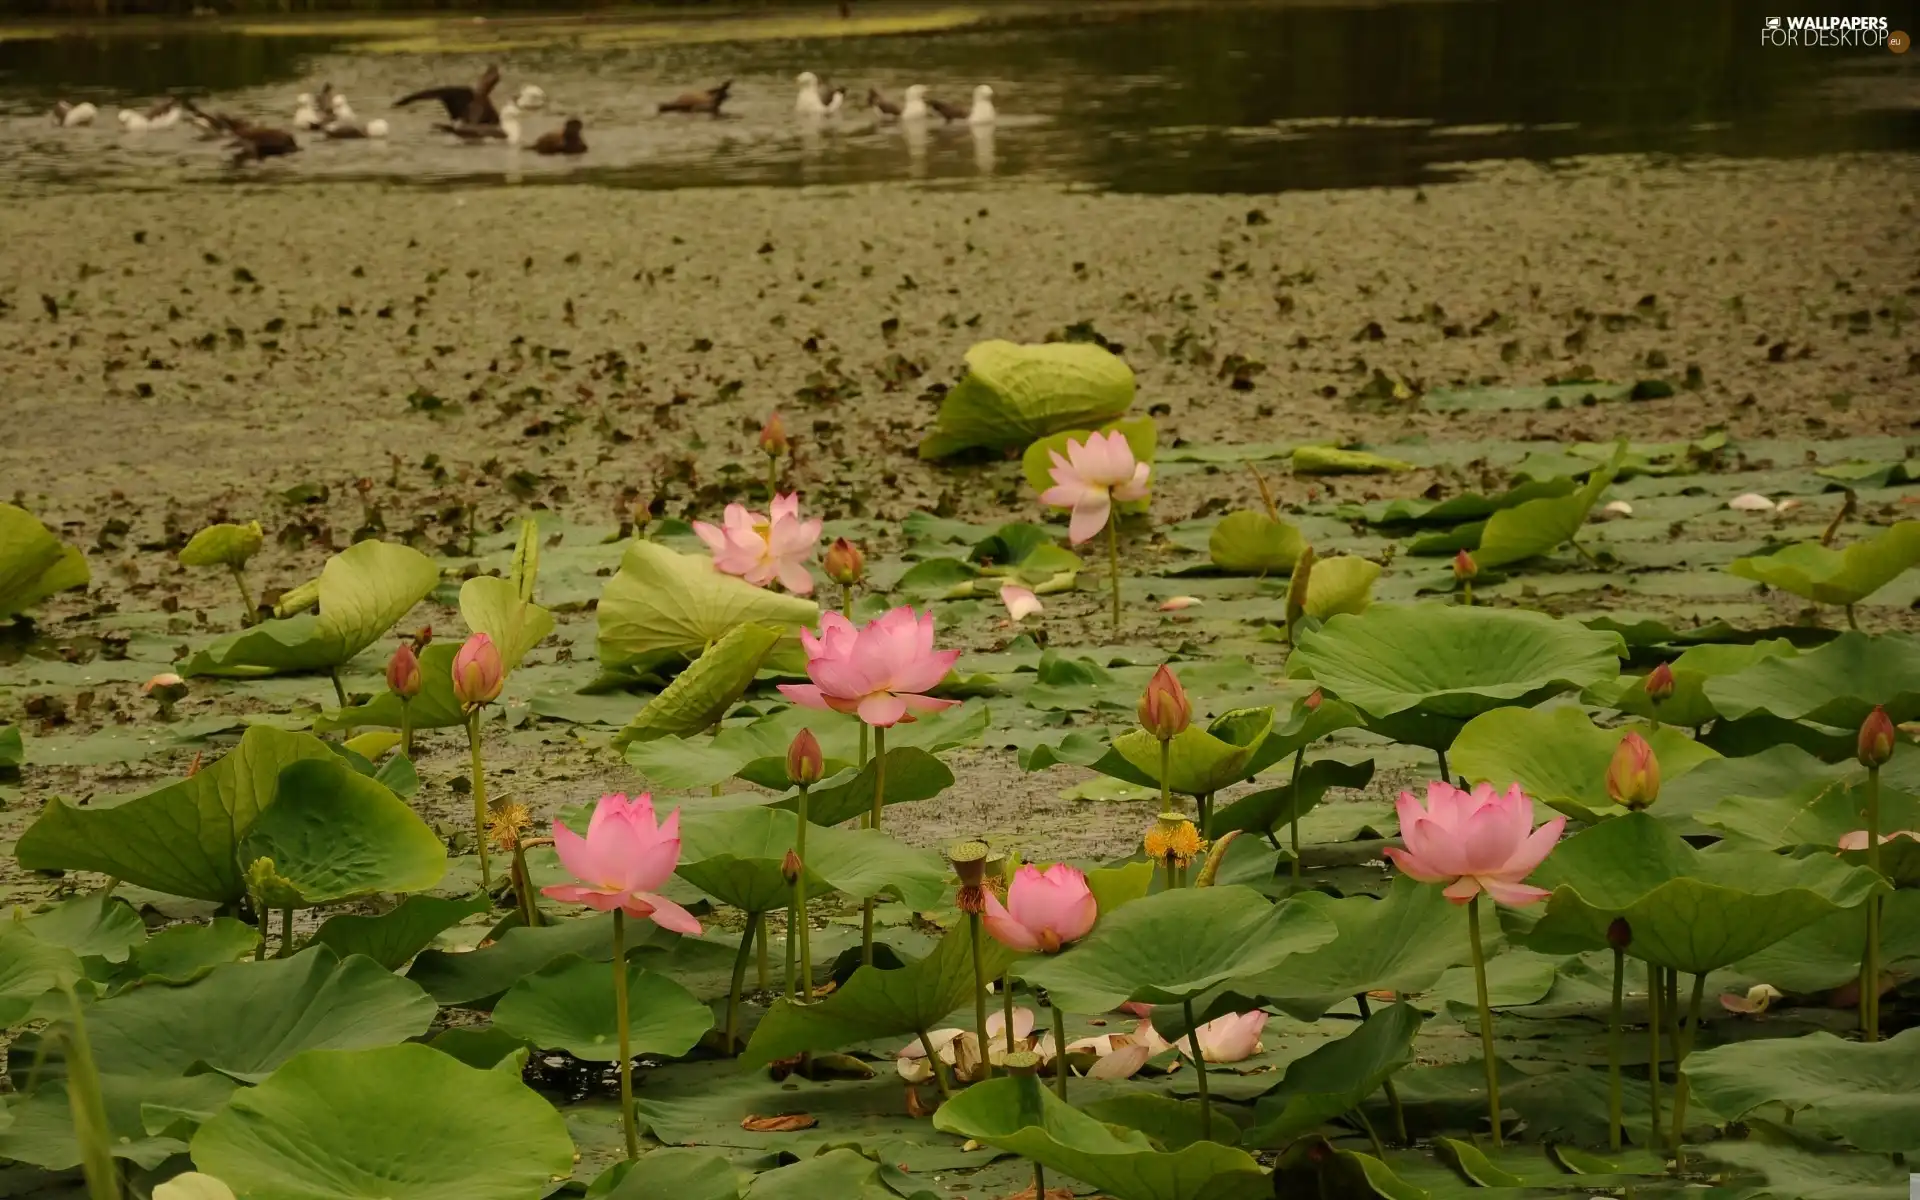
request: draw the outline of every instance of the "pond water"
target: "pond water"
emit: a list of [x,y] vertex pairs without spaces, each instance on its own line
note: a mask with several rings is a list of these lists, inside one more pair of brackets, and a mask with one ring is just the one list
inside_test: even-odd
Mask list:
[[[1920,55],[1761,47],[1759,1],[1676,4],[1648,0],[1429,0],[1369,5],[1034,6],[988,9],[985,20],[957,22],[951,10],[861,4],[853,22],[841,22],[827,5],[770,16],[691,18],[685,11],[570,23],[451,19],[397,40],[370,23],[305,22],[295,29],[198,23],[71,26],[59,36],[0,38],[0,158],[11,188],[62,182],[140,186],[264,177],[282,181],[366,177],[411,183],[582,181],[645,188],[1027,179],[1130,192],[1249,192],[1422,183],[1447,178],[1465,162],[1625,152],[1683,155],[1788,156],[1920,147]],[[123,135],[112,111],[178,91],[212,108],[286,124],[298,93],[329,83],[347,92],[362,117],[389,117],[393,135],[382,144],[312,140],[299,157],[238,172],[189,128]],[[437,105],[389,111],[391,99],[422,86],[469,82],[492,60],[504,69],[503,98],[528,81],[542,85],[552,103],[529,120],[530,137],[578,115],[592,150],[567,161],[460,142],[431,128]],[[862,102],[871,86],[894,98],[915,81],[958,103],[978,81],[994,85],[1002,118],[989,129],[882,122]],[[844,115],[815,123],[795,119],[793,75],[808,69],[850,91]],[[735,88],[724,119],[657,115],[658,100],[731,78]],[[90,130],[56,130],[44,113],[61,96],[98,102],[103,120]]]

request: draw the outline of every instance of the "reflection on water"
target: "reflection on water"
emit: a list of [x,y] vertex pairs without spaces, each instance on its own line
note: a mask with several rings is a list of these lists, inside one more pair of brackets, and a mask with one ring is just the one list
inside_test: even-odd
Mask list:
[[[919,36],[834,37],[834,19],[822,18],[816,38],[672,45],[555,43],[502,56],[502,96],[535,81],[550,93],[550,107],[528,117],[528,140],[578,115],[593,149],[584,159],[551,159],[436,134],[437,105],[387,112],[389,99],[428,85],[471,82],[487,60],[467,54],[362,54],[348,37],[251,37],[179,24],[162,33],[0,42],[0,157],[9,180],[155,182],[362,177],[425,182],[581,179],[634,187],[843,184],[882,180],[1044,179],[1125,191],[1252,191],[1418,183],[1443,177],[1460,161],[1620,152],[1784,156],[1920,146],[1920,57],[1761,48],[1759,0],[1555,0],[1425,0],[1409,3],[1304,7],[1251,4],[1122,12],[1062,4],[1056,14]],[[297,94],[325,82],[348,92],[362,116],[387,115],[394,129],[386,143],[306,141],[297,158],[235,172],[222,149],[183,128],[130,136],[117,130],[113,111],[184,91],[211,107],[285,125]],[[961,106],[976,83],[992,82],[1002,117],[994,127],[888,121],[856,99],[873,87],[896,97],[915,81]],[[807,69],[849,90],[846,112],[807,122],[793,114],[793,75]],[[658,100],[731,78],[735,87],[723,118],[656,114]],[[91,130],[56,130],[43,114],[61,96],[98,102],[102,120]]]

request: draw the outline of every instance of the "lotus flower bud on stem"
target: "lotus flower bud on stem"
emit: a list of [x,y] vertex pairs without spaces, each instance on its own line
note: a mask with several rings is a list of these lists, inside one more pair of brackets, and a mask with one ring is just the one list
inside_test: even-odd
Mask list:
[[1479,572],[1475,559],[1463,548],[1456,553],[1452,566],[1454,576],[1462,588],[1462,603],[1467,606],[1472,606],[1472,582]]
[[419,694],[423,685],[423,676],[420,662],[410,642],[404,642],[393,652],[386,669],[386,681],[389,688],[403,700],[411,700]]
[[1606,788],[1613,801],[1635,812],[1648,807],[1658,798],[1660,787],[1660,772],[1657,758],[1649,744],[1636,732],[1629,732],[1617,746],[1606,773]]
[[781,868],[783,879],[790,887],[797,883],[804,869],[800,856],[794,850],[789,849],[783,858]]
[[1138,704],[1137,713],[1141,727],[1162,742],[1170,741],[1190,726],[1192,713],[1191,704],[1182,686],[1168,665],[1162,664],[1150,680]]
[[1324,702],[1324,695],[1322,689],[1317,688],[1308,695],[1303,702],[1306,708],[1311,711],[1318,710]]
[[824,776],[824,758],[819,742],[811,730],[803,729],[794,738],[790,744],[786,758],[786,771],[790,783],[797,787],[811,786]]
[[1643,685],[1646,695],[1656,704],[1671,698],[1675,689],[1675,680],[1671,665],[1663,662],[1655,667],[1646,677]]
[[758,444],[761,452],[771,457],[776,457],[790,453],[791,446],[782,417],[776,409],[768,417],[758,434]]
[[1896,744],[1896,730],[1884,706],[1876,706],[1863,723],[1859,732],[1857,747],[1857,756],[1860,763],[1870,769],[1882,766],[1890,760]]
[[838,537],[830,546],[823,560],[824,569],[829,578],[845,587],[850,587],[860,582],[864,576],[865,558],[859,547],[844,537]]
[[959,910],[967,915],[975,981],[974,994],[977,1044],[980,1049],[980,1078],[992,1077],[992,1067],[989,1050],[991,1043],[987,1017],[988,980],[982,955],[983,915],[986,911],[989,894],[985,883],[990,847],[979,839],[952,843],[947,850],[947,857],[960,882],[957,899]]
[[497,699],[503,687],[505,670],[500,654],[490,636],[484,633],[475,633],[469,637],[456,654],[451,669],[453,688],[456,698],[465,709],[472,711]]

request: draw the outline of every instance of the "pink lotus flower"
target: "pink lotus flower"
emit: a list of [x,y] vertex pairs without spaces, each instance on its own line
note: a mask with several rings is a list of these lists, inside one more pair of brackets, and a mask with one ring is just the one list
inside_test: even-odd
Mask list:
[[1145,497],[1151,465],[1137,462],[1130,446],[1122,434],[1117,432],[1091,434],[1084,445],[1068,439],[1065,456],[1050,450],[1052,464],[1049,473],[1055,485],[1041,493],[1040,500],[1049,506],[1071,508],[1070,541],[1076,545],[1092,539],[1108,522],[1112,500],[1131,501]]
[[1030,864],[1019,867],[1008,890],[1008,900],[1004,906],[991,891],[986,892],[984,921],[988,934],[1015,951],[1054,953],[1089,933],[1098,915],[1097,904],[1081,871],[1064,864],[1056,864],[1044,871]]
[[[1856,851],[1868,849],[1869,835],[1868,831],[1863,829],[1845,834],[1837,841],[1838,849],[1844,851]],[[1920,831],[1910,830],[1898,830],[1882,834],[1879,840],[1884,845],[1894,839],[1904,837],[1920,841]]]
[[596,805],[584,839],[556,819],[553,829],[555,850],[563,867],[580,882],[543,887],[542,893],[567,903],[578,903],[606,913],[618,909],[638,918],[650,918],[665,929],[695,937],[702,932],[700,924],[688,911],[655,892],[673,875],[680,851],[679,809],[657,824],[650,794],[644,793],[630,801],[621,793],[603,795]]
[[[1269,1018],[1268,1012],[1258,1010],[1251,1012],[1224,1016],[1199,1026],[1195,1032],[1203,1059],[1209,1063],[1234,1063],[1242,1061],[1262,1051],[1260,1035]],[[1177,1045],[1181,1052],[1191,1057],[1191,1048],[1184,1037]]]
[[1544,899],[1550,892],[1521,882],[1548,856],[1563,830],[1567,818],[1558,816],[1534,830],[1532,826],[1533,804],[1516,782],[1502,795],[1484,781],[1469,793],[1443,781],[1430,782],[1425,809],[1409,792],[1401,792],[1396,808],[1406,849],[1388,848],[1383,852],[1406,874],[1423,882],[1447,884],[1444,894],[1456,904],[1465,904],[1483,889],[1497,902],[1518,906]]
[[831,610],[821,617],[819,638],[804,629],[800,635],[808,660],[809,685],[781,684],[780,692],[805,707],[857,714],[867,724],[884,728],[912,718],[912,714],[942,711],[959,703],[923,694],[944,679],[960,652],[933,650],[934,615],[917,616],[912,608],[903,605],[860,628]]
[[722,528],[703,522],[693,522],[694,531],[712,551],[715,568],[763,588],[777,578],[783,587],[798,596],[812,593],[815,583],[807,567],[820,537],[823,523],[820,518],[800,519],[798,494],[791,493],[774,499],[770,517],[755,513],[736,503],[726,506]]
[[1166,612],[1178,612],[1204,603],[1201,599],[1193,596],[1175,596],[1163,601],[1159,606],[1159,611]]
[[451,669],[453,688],[456,698],[464,708],[471,710],[491,702],[499,696],[504,682],[505,669],[498,648],[486,633],[473,633],[456,653]]
[[1002,585],[999,593],[1012,621],[1017,622],[1028,616],[1044,612],[1044,606],[1033,591],[1027,588],[1013,584]]

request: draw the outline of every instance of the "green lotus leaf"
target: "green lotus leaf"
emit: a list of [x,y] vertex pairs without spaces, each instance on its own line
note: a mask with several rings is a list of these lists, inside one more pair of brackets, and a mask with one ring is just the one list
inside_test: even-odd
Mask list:
[[1695,818],[1726,800],[1747,797],[1769,800],[1784,797],[1809,802],[1850,775],[1862,774],[1856,764],[1828,765],[1795,745],[1777,744],[1751,756],[1708,759],[1678,779],[1664,782],[1654,812],[1668,821],[1682,815]]
[[672,1197],[676,1200],[740,1200],[735,1168],[727,1159],[711,1152],[684,1148],[668,1147],[646,1153],[638,1161],[617,1163],[596,1179],[587,1192],[589,1200],[655,1200],[659,1197]]
[[1245,1133],[1245,1143],[1255,1146],[1280,1146],[1332,1119],[1358,1107],[1394,1073],[1412,1060],[1412,1041],[1423,1020],[1418,1011],[1403,1001],[1374,1012],[1354,1031],[1288,1064],[1283,1078],[1256,1103],[1254,1118],[1259,1123]]
[[202,567],[242,567],[263,545],[263,531],[258,520],[243,525],[228,523],[211,525],[198,531],[179,552],[178,560],[183,566]]
[[1226,574],[1262,576],[1290,572],[1307,543],[1296,526],[1262,513],[1242,510],[1227,514],[1210,533],[1208,546],[1210,562]]
[[509,672],[521,665],[526,655],[554,629],[554,619],[550,611],[521,597],[518,584],[511,579],[489,576],[477,576],[463,583],[460,592],[460,615],[471,633],[487,633],[500,653],[503,665]]
[[[943,1023],[948,1015],[970,1003],[975,993],[975,964],[965,927],[948,932],[925,958],[892,971],[862,965],[843,985],[824,1000],[800,1007],[778,999],[762,1018],[739,1062],[750,1070],[808,1051],[827,1051],[858,1043],[927,1031]],[[989,938],[982,945],[981,964],[988,979],[1002,975],[1013,962],[1013,953]]]
[[[507,929],[495,942],[477,950],[456,953],[427,948],[416,955],[406,977],[426,990],[441,1006],[487,1008],[518,981],[568,954],[596,961],[610,961],[612,917],[608,913],[593,916],[561,920],[535,928],[517,926]],[[626,947],[629,957],[657,952],[678,942],[680,937],[649,921],[627,922]]]
[[312,943],[329,946],[339,955],[362,954],[392,971],[400,971],[440,933],[469,917],[492,911],[488,898],[478,895],[457,899],[417,895],[408,897],[393,909],[379,915],[343,914],[328,918],[313,935]]
[[19,725],[0,725],[0,771],[10,771],[19,768],[24,760],[24,739]]
[[[1793,995],[1814,995],[1859,981],[1864,931],[1861,913],[1849,910],[1828,915],[1734,965],[1734,970],[1749,983],[1767,983]],[[1920,977],[1920,889],[1902,887],[1883,899],[1883,935],[1881,961],[1883,970],[1908,979]]]
[[33,870],[86,869],[169,894],[225,903],[239,900],[245,893],[238,853],[240,841],[277,794],[282,768],[301,760],[338,761],[333,752],[317,738],[258,724],[250,727],[233,750],[195,775],[140,796],[77,807],[56,798],[19,840],[16,851],[21,865]]
[[62,543],[56,535],[28,512],[11,504],[0,503],[0,621],[27,610],[54,594],[88,584],[90,575],[86,557],[78,548]]
[[1142,898],[1150,892],[1157,864],[1142,860],[1085,872],[1086,881],[1096,900],[1097,910],[1101,916],[1109,915],[1125,905]]
[[1371,588],[1383,570],[1379,564],[1358,556],[1334,556],[1314,561],[1309,575],[1303,609],[1304,615],[1322,622],[1336,615],[1362,613],[1372,604]]
[[1578,486],[1573,478],[1559,477],[1547,480],[1527,482],[1494,496],[1466,493],[1437,501],[1414,498],[1400,498],[1341,510],[1342,517],[1357,516],[1373,525],[1399,525],[1450,526],[1473,521],[1483,522],[1494,513],[1535,499],[1566,496]]
[[254,953],[260,942],[260,934],[254,927],[231,917],[217,917],[207,925],[187,924],[167,927],[133,949],[123,976],[129,984],[156,983],[179,985],[193,982],[219,966],[235,962]]
[[1230,1147],[1239,1143],[1240,1130],[1223,1106],[1214,1106],[1210,1119],[1210,1138],[1202,1137],[1202,1113],[1198,1101],[1182,1101],[1166,1095],[1141,1091],[1122,1091],[1076,1105],[1081,1112],[1111,1126],[1118,1126],[1146,1134],[1158,1149],[1175,1151],[1206,1140]]
[[572,1172],[573,1146],[562,1115],[514,1074],[473,1068],[424,1045],[413,1044],[354,1051],[312,1051],[292,1061],[259,1087],[240,1092],[195,1134],[191,1152],[196,1167],[229,1183],[240,1196],[266,1200],[524,1200],[544,1194],[551,1182]]
[[1876,536],[1837,550],[1813,541],[1787,545],[1771,553],[1738,559],[1727,566],[1728,573],[1751,579],[1819,603],[1847,606],[1858,604],[1920,561],[1920,519],[1897,522]]
[[1153,1004],[1179,1004],[1228,981],[1268,973],[1292,955],[1309,953],[1333,939],[1337,927],[1315,907],[1288,901],[1274,906],[1255,890],[1238,884],[1204,888],[1174,889],[1147,896],[1103,917],[1090,935],[1060,955],[1023,961],[1019,974],[1031,984],[1043,988],[1068,1012],[1102,1013],[1129,1001]]
[[152,1200],[236,1200],[234,1193],[225,1183],[211,1176],[196,1172],[185,1172],[155,1187],[152,1194]]
[[716,570],[706,554],[684,555],[652,542],[636,541],[628,546],[617,573],[607,581],[597,610],[599,658],[604,671],[619,672],[667,651],[691,656],[702,652],[741,624],[758,623],[788,629],[815,624],[820,610],[813,601],[763,589]]
[[43,943],[64,948],[83,958],[99,958],[108,963],[125,963],[134,949],[146,940],[146,926],[137,911],[123,899],[106,897],[103,893],[87,893],[73,896],[26,918],[21,924]]
[[717,723],[748,689],[768,656],[786,634],[784,628],[749,622],[731,629],[699,657],[641,710],[613,740],[615,748],[668,735],[685,737],[707,729]]
[[1324,695],[1316,705],[1308,706],[1305,696],[1295,701],[1283,722],[1278,719],[1246,764],[1245,773],[1250,778],[1260,775],[1277,763],[1288,763],[1297,752],[1335,732],[1364,725],[1365,717],[1355,707]]
[[1294,449],[1290,458],[1294,475],[1337,475],[1398,473],[1414,469],[1412,463],[1363,451],[1346,450],[1326,445],[1303,445]]
[[335,760],[296,761],[282,770],[276,803],[266,809],[248,831],[239,848],[239,862],[249,864],[260,858],[272,859],[276,871],[298,891],[292,907],[310,907],[379,892],[418,892],[434,887],[446,873],[446,846],[415,812],[380,783]]
[[1780,1126],[1759,1118],[1747,1120],[1748,1136],[1742,1139],[1721,1138],[1695,1150],[1715,1167],[1731,1186],[1721,1190],[1752,1200],[1911,1200],[1909,1163],[1897,1163],[1887,1156],[1847,1150],[1815,1132]]
[[936,461],[975,447],[991,449],[1022,448],[1037,439],[1058,431],[1096,427],[1125,413],[1134,399],[1135,382],[1132,370],[1122,359],[1091,343],[1052,343],[1026,346],[993,339],[973,346],[966,354],[967,375],[942,399],[934,430],[920,443],[919,458]]
[[1797,1037],[1747,1040],[1698,1052],[1686,1059],[1685,1074],[1696,1096],[1715,1112],[1732,1121],[1762,1106],[1780,1104],[1791,1112],[1811,1111],[1818,1125],[1830,1128],[1860,1150],[1893,1153],[1912,1150],[1920,1138],[1920,1029],[1909,1029],[1878,1044],[1855,1042],[1820,1030]]
[[[796,844],[799,822],[792,812],[759,806],[716,812],[682,812],[681,851],[677,875],[723,902],[755,914],[785,908],[792,898],[792,888],[782,875],[782,859]],[[809,895],[819,897],[836,890],[855,900],[890,895],[915,910],[934,907],[946,891],[947,870],[932,854],[903,844],[880,831],[823,826],[809,829],[806,862]]]
[[1793,656],[1799,652],[1792,642],[1784,638],[1757,641],[1750,644],[1707,644],[1690,647],[1669,663],[1674,677],[1674,693],[1656,706],[1645,691],[1645,677],[1624,675],[1586,689],[1585,701],[1650,720],[1656,717],[1665,724],[1697,728],[1720,717],[1705,693],[1705,684],[1711,678],[1744,670],[1764,658]]
[[[1454,772],[1473,783],[1488,782],[1501,791],[1516,781],[1530,797],[1580,821],[1591,823],[1624,811],[1610,800],[1604,779],[1616,748],[1630,730],[1626,728],[1599,729],[1580,708],[1566,706],[1545,709],[1501,708],[1482,713],[1467,724],[1453,744],[1450,757]],[[1676,729],[1640,730],[1658,758],[1663,787],[1703,763],[1720,756]],[[1659,817],[1671,816],[1657,801],[1650,811]]]
[[1552,891],[1546,912],[1525,940],[1545,954],[1604,948],[1608,926],[1616,917],[1628,920],[1632,936],[1629,953],[1647,962],[1697,975],[1743,960],[1831,913],[1858,906],[1885,886],[1872,872],[1821,856],[1794,861],[1770,852],[1722,846],[1700,852],[1646,810],[1605,821],[1561,842],[1530,878],[1534,884]]
[[[818,1200],[827,1196],[839,1200],[895,1200],[900,1195],[882,1181],[883,1165],[858,1150],[845,1147],[837,1147],[817,1154],[813,1157],[754,1176],[747,1188],[744,1200]],[[917,1191],[916,1200],[929,1194]]]
[[1374,762],[1370,759],[1358,764],[1348,764],[1335,759],[1319,759],[1305,765],[1297,781],[1243,795],[1213,814],[1206,831],[1207,837],[1214,838],[1233,830],[1242,830],[1263,835],[1296,819],[1316,807],[1328,791],[1334,788],[1360,789],[1366,787],[1374,775]]
[[[952,771],[940,759],[920,748],[909,746],[896,749],[890,746],[885,754],[884,806],[922,801],[938,795],[955,782]],[[813,825],[837,825],[871,811],[879,774],[876,761],[870,761],[866,767],[856,771],[850,768],[809,789],[808,818]],[[797,792],[792,792],[769,806],[797,812]]]
[[[1193,723],[1169,741],[1168,784],[1172,791],[1195,796],[1211,794],[1245,778],[1245,768],[1272,725],[1274,714],[1271,707],[1230,710],[1203,728]],[[1114,739],[1112,750],[1092,765],[1096,771],[1157,789],[1161,781],[1161,742],[1146,730],[1134,729]]]
[[1253,1157],[1240,1149],[1200,1140],[1175,1151],[1160,1151],[1143,1132],[1113,1127],[1055,1097],[1036,1077],[1009,1077],[975,1084],[941,1106],[932,1119],[935,1129],[1022,1156],[1088,1184],[1117,1200],[1264,1200],[1274,1195],[1273,1182]]
[[1530,705],[1556,693],[1586,687],[1616,676],[1626,646],[1617,634],[1603,633],[1533,612],[1468,606],[1379,604],[1361,614],[1335,616],[1319,629],[1303,633],[1288,665],[1290,677],[1311,678],[1347,702],[1378,718],[1417,708],[1436,716],[1463,719],[1509,704]]
[[1440,888],[1397,874],[1385,898],[1378,900],[1359,895],[1337,900],[1317,892],[1302,893],[1291,902],[1321,913],[1335,925],[1339,936],[1324,947],[1291,957],[1279,970],[1236,980],[1235,989],[1272,1005],[1303,1021],[1318,1020],[1327,1010],[1357,994],[1373,991],[1425,992],[1450,968],[1469,960],[1462,910],[1445,899]]
[[[1157,444],[1157,425],[1150,416],[1123,419],[1097,428],[1072,429],[1050,433],[1027,446],[1022,457],[1022,473],[1029,486],[1038,494],[1053,486],[1051,471],[1053,452],[1066,458],[1066,444],[1070,439],[1083,444],[1094,433],[1121,432],[1137,462],[1153,463]],[[1122,512],[1145,512],[1149,507],[1149,496],[1137,500],[1117,503]],[[1048,531],[1050,545],[1055,531]]]
[[1606,465],[1593,469],[1585,485],[1565,496],[1537,498],[1495,513],[1487,521],[1473,555],[1481,568],[1494,568],[1548,553],[1577,536],[1589,512],[1619,471],[1626,448],[1623,443]]
[[[804,728],[812,731],[820,742],[829,778],[858,765],[861,723],[851,715],[828,713],[793,705],[742,725],[727,726],[711,738],[684,739],[671,736],[628,745],[626,759],[659,788],[703,788],[736,776],[776,790],[786,788],[785,754],[793,738]],[[972,702],[895,726],[888,733],[889,751],[914,746],[931,754],[977,741],[989,727],[990,713],[984,704]],[[814,791],[818,798],[825,784]]]
[[181,668],[181,674],[248,677],[338,668],[380,638],[439,583],[439,571],[431,559],[406,545],[365,540],[328,559],[319,577],[319,614],[306,613],[264,622],[219,640],[191,656]]
[[[1757,795],[1729,795],[1698,814],[1699,823],[1767,848],[1813,847],[1831,855],[1843,835],[1866,828],[1866,770],[1854,764],[1836,777],[1817,779],[1790,790]],[[1883,779],[1880,791],[1880,827],[1883,833],[1896,830],[1920,829],[1920,799],[1888,786]],[[1778,753],[1805,757],[1797,748],[1780,747]]]
[[1758,712],[1791,721],[1805,721],[1850,730],[1856,729],[1876,705],[1885,706],[1896,723],[1920,718],[1920,637],[1904,634],[1868,635],[1850,631],[1820,647],[1793,657],[1767,658],[1742,671],[1709,679],[1705,688],[1708,699],[1723,716],[1738,719]]
[[[494,1026],[540,1049],[559,1049],[588,1061],[618,1061],[619,1047],[612,963],[567,954],[517,982],[494,1006]],[[713,1015],[707,1006],[671,979],[629,961],[629,1035],[632,1054],[677,1057],[686,1054],[713,1025]]]
[[14,926],[0,933],[0,1028],[9,1028],[26,1020],[38,1001],[50,991],[76,983],[86,972],[78,955],[64,947],[44,942],[23,926]]

